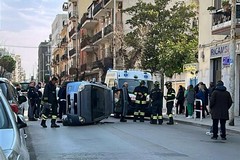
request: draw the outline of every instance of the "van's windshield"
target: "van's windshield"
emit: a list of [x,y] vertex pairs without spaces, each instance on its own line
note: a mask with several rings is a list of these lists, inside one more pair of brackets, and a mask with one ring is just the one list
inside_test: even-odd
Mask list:
[[[123,85],[125,81],[126,82],[128,83],[128,91],[129,93],[133,93],[134,90],[136,86],[139,86],[141,80],[135,79],[119,79],[118,86],[120,89]],[[147,87],[149,92],[150,92],[154,85],[153,86],[153,81],[148,80],[144,81],[146,82],[146,87]]]

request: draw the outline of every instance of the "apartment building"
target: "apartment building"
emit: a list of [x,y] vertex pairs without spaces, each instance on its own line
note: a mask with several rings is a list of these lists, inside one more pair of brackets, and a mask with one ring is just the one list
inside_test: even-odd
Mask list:
[[49,36],[50,40],[48,41],[41,42],[39,45],[38,50],[38,81],[46,83],[47,81],[48,83],[49,78],[51,75],[51,42],[50,42],[51,40],[51,35]]
[[[198,77],[199,81],[202,81],[208,85],[211,81],[215,83],[219,80],[222,80],[229,91],[232,84],[231,77],[231,71],[230,66],[235,62],[235,93],[234,106],[235,104],[234,110],[235,116],[240,115],[239,104],[240,96],[239,92],[240,82],[239,80],[240,76],[240,38],[240,0],[236,4],[232,4],[231,0],[228,2],[232,5],[236,5],[236,41],[236,52],[235,59],[231,60],[230,57],[230,47],[231,41],[230,37],[231,21],[231,5],[227,8],[224,7],[221,0],[213,0],[209,1],[199,1],[200,6],[199,13],[199,51],[198,55],[199,65],[199,70]],[[212,10],[207,10],[209,7],[214,9]]]
[[[52,60],[51,61],[52,73],[53,73],[58,77],[64,77],[67,70],[66,64],[65,63],[61,63],[59,62],[66,59],[62,59],[65,52],[65,48],[63,46],[67,43],[66,38],[64,40],[64,29],[66,29],[67,23],[67,14],[57,14],[52,24],[52,31],[51,36],[52,34],[51,45],[51,51],[52,55],[51,56]],[[61,33],[63,34],[61,37]]]
[[14,82],[20,82],[25,80],[25,79],[24,75],[26,75],[22,73],[24,73],[23,69],[21,65],[21,57],[20,55],[16,55],[13,57],[16,62],[16,67],[13,73],[12,80]]

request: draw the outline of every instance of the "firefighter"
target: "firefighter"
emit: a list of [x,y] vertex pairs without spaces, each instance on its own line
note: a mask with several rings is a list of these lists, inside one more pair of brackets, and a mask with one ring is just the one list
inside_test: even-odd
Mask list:
[[154,84],[154,89],[151,90],[150,95],[152,108],[152,112],[150,122],[152,124],[157,124],[157,120],[159,125],[160,125],[163,123],[162,110],[163,94],[160,88],[159,87],[159,83],[157,80]]
[[58,78],[54,77],[53,77],[49,83],[45,85],[44,92],[42,98],[43,107],[42,116],[42,120],[41,125],[43,128],[47,128],[46,123],[46,121],[50,112],[50,110],[52,110],[51,121],[51,128],[56,128],[60,127],[60,126],[56,124],[57,114],[57,108],[58,104],[56,92],[56,85],[58,82]]
[[134,117],[133,121],[136,122],[136,120],[137,120],[139,116],[140,118],[140,122],[144,122],[145,110],[147,106],[147,102],[146,100],[148,93],[148,89],[145,85],[145,81],[143,80],[139,83],[141,84],[134,89],[134,94],[136,95],[135,106],[134,113]]
[[172,82],[169,82],[169,81],[165,83],[165,85],[167,89],[167,95],[165,96],[164,97],[166,101],[167,113],[167,114],[169,118],[169,122],[166,124],[171,125],[173,125],[174,124],[173,119],[172,109],[174,105],[175,93],[175,91],[172,87]]

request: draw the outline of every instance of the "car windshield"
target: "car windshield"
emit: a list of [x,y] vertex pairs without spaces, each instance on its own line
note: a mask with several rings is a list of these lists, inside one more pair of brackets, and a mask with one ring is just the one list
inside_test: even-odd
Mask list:
[[9,119],[7,115],[7,113],[5,109],[4,104],[1,97],[0,98],[0,129],[5,129],[13,127],[12,126]]
[[[128,91],[129,93],[133,93],[133,92],[135,88],[135,87],[139,86],[140,82],[140,80],[134,79],[120,79],[119,82],[118,86],[120,87],[123,86],[124,82],[127,82],[128,84]],[[145,86],[148,88],[149,92],[150,92],[150,91],[153,87],[153,81],[151,81],[147,80],[146,82],[145,80],[146,84]]]

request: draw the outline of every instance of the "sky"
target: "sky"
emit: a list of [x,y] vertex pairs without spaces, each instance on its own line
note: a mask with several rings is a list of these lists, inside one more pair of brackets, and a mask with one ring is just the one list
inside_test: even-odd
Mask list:
[[57,14],[67,13],[62,11],[62,6],[64,2],[67,2],[67,0],[0,0],[0,47],[4,47],[10,52],[21,56],[22,62],[22,66],[26,73],[27,78],[29,78],[34,74],[35,77],[37,73],[38,53],[38,47],[41,42],[48,40],[51,33],[51,26]]

